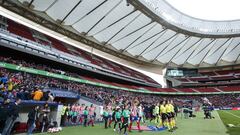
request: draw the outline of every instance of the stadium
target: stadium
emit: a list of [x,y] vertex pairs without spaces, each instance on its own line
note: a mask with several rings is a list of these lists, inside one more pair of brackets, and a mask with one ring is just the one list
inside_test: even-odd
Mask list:
[[[43,135],[47,134],[72,135],[154,135],[158,134],[167,135],[171,134],[180,135],[240,135],[240,16],[233,16],[237,13],[239,2],[232,0],[213,0],[209,1],[203,0],[199,1],[183,0],[179,1],[173,0],[44,0],[0,0],[0,135],[23,134],[32,135],[30,134]],[[201,17],[200,13],[205,13]]]

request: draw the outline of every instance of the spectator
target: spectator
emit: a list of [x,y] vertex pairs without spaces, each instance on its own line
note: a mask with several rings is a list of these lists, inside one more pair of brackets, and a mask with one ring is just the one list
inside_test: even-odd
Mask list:
[[12,91],[14,86],[12,79],[9,79],[8,84],[8,91]]
[[[157,96],[153,94],[143,94],[113,89],[84,84],[72,81],[67,81],[60,79],[53,78],[36,75],[28,73],[18,72],[2,68],[0,68],[0,99],[5,97],[10,98],[19,98],[23,100],[29,100],[33,98],[30,93],[32,93],[31,90],[36,86],[43,86],[52,89],[65,90],[72,91],[82,96],[89,98],[94,102],[98,101],[99,102],[106,103],[111,102],[115,105],[121,105],[128,100],[128,101],[135,100],[131,97],[136,97],[141,100],[144,104],[143,105],[145,106],[154,102],[162,100],[162,98],[168,99],[172,99],[180,108],[186,99],[191,99],[201,103],[203,95],[193,96],[176,96],[178,95],[172,96]],[[216,107],[236,107],[240,106],[239,98],[239,94],[235,94],[215,95],[207,95],[207,97],[212,104]],[[11,58],[5,58],[0,56],[0,61],[4,61],[6,62],[33,68],[49,71],[50,72],[58,73],[61,71],[45,66],[47,65],[41,65],[34,63],[29,63],[23,60],[14,60]],[[44,96],[44,98],[39,97],[37,101],[41,100],[48,101],[52,101],[52,95],[46,94],[39,94]],[[8,92],[8,82],[13,82],[13,89]],[[75,76],[80,78],[81,76],[77,74],[73,73],[65,72],[66,75]]]
[[10,105],[10,109],[9,107],[10,112],[8,112],[7,118],[5,124],[2,134],[3,135],[10,135],[12,128],[14,125],[15,121],[17,118],[18,116],[19,118],[19,104],[21,103],[21,99],[16,99],[15,103],[12,105]]
[[49,95],[50,91],[45,91],[44,93],[43,91],[43,96],[42,100],[45,101],[47,101],[49,99]]
[[7,119],[6,115],[7,116],[8,116],[10,111],[10,99],[6,98],[4,99],[2,105],[0,102],[0,133],[2,133],[5,123]]
[[54,101],[54,97],[52,93],[48,93],[48,98],[47,102],[53,102]]
[[28,90],[24,90],[24,94],[25,100],[31,100],[32,98],[31,92],[32,94],[32,92]]
[[42,89],[41,91],[38,87],[37,87],[34,93],[33,94],[33,100],[38,101],[40,101],[42,99],[43,95]]
[[25,100],[26,99],[25,94],[23,89],[21,89],[17,94],[17,98],[22,99],[20,100]]
[[8,79],[7,75],[2,75],[2,77],[0,79],[3,84],[7,84],[8,80]]

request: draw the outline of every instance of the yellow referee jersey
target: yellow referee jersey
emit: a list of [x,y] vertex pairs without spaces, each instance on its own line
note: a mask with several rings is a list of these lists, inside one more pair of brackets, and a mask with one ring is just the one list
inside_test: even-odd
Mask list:
[[175,110],[174,112],[174,106],[171,104],[169,104],[171,109],[171,113],[172,111],[174,114]]
[[171,107],[170,104],[168,104],[165,106],[166,110],[167,113],[171,113],[172,109],[171,111]]
[[160,108],[160,113],[168,113],[166,111],[166,107],[163,105],[161,105]]

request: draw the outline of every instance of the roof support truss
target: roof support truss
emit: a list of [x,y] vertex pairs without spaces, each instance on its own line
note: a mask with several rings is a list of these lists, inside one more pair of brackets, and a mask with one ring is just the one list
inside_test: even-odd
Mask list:
[[225,45],[228,41],[232,40],[231,41],[224,50],[219,57],[215,64],[216,66],[221,59],[228,48],[232,42],[233,40],[234,39],[230,38],[222,45]]
[[35,0],[31,0],[29,4],[28,3],[28,7],[30,7],[34,1]]
[[109,42],[122,31],[128,26],[136,20],[141,14],[140,12],[136,17],[135,17],[123,27],[116,33],[106,41],[106,44]]
[[114,43],[115,43],[129,36],[142,29],[153,23],[152,21],[150,22],[135,30],[120,38],[113,42]]
[[[191,48],[195,46],[193,45],[197,45],[201,40],[202,42],[202,39],[197,40],[199,41],[194,42],[191,46],[186,49],[184,49],[186,50],[182,52],[178,57],[180,57],[181,56]],[[186,45],[185,43],[184,47]],[[183,49],[182,47],[181,49]],[[180,50],[179,49],[179,51],[180,51]],[[173,59],[174,59],[174,58],[173,57]]]
[[[195,54],[192,58],[194,58],[201,53],[207,48],[205,47],[202,48],[202,49]],[[212,39],[209,43],[207,43],[206,47],[207,46],[211,45],[215,40],[216,42],[216,39]],[[201,45],[200,43],[199,46]],[[196,51],[196,50],[195,49],[195,51]]]
[[[139,15],[143,13],[147,16],[152,16],[152,21],[144,22],[140,28],[135,29],[124,36],[116,39],[117,36],[133,22],[137,19],[137,17],[128,22],[124,27],[117,29],[115,34],[109,36],[105,43],[112,43],[117,42],[140,30],[141,30],[145,33],[138,33],[137,36],[131,39],[131,43],[126,46],[123,50],[124,51],[137,48],[144,44],[144,47],[137,57],[133,57],[118,50],[114,50],[103,45],[105,44],[98,42],[94,39],[76,31],[67,26],[64,26],[63,23],[74,11],[83,0],[78,0],[76,5],[69,12],[65,12],[60,23],[45,15],[44,12],[36,12],[31,8],[35,1],[33,0],[26,4],[23,4],[18,1],[14,0],[0,0],[0,4],[2,7],[22,16],[27,19],[47,28],[63,35],[67,37],[83,43],[89,46],[124,59],[140,64],[155,65],[149,61],[137,59],[138,57],[152,52],[153,49],[157,49],[161,52],[154,52],[158,55],[152,60],[155,60],[163,56],[168,53],[178,45],[182,45],[178,50],[176,54],[171,54],[171,58],[169,62],[178,57],[178,52],[182,50],[185,46],[190,44],[183,43],[190,38],[189,37],[180,39],[180,43],[174,43],[178,38],[177,33],[181,33],[185,35],[190,34],[185,30],[173,29],[175,33],[165,33],[171,29],[171,24],[167,24],[163,19],[161,23],[159,18],[154,18],[154,15],[148,14],[149,13],[148,9],[141,7],[137,0],[135,1],[128,0],[128,3],[132,4],[137,9],[131,9],[130,13],[124,13],[128,14],[120,18],[116,21],[111,21],[111,24],[105,27],[102,27],[95,35],[107,29],[112,26],[116,27],[114,26],[120,21],[129,19],[126,18],[138,10],[142,12]],[[190,51],[185,50],[179,55],[184,56],[185,64],[190,59],[192,60],[201,55],[201,60],[199,64],[206,60],[206,58],[217,55],[214,59],[215,66],[218,66],[219,61],[229,54],[240,45],[240,42],[237,41],[233,43],[233,37],[235,36],[239,36],[239,34],[229,35],[226,36],[222,35],[210,35],[206,34],[205,36],[198,33],[192,33],[196,36],[201,37],[196,45],[189,46]],[[96,23],[91,25],[91,29],[87,29],[87,35],[93,29],[120,4],[124,0],[120,0],[113,3],[110,10],[110,7],[107,12],[100,20],[96,20]],[[228,37],[228,41],[224,42],[222,46],[217,46],[215,51],[211,51],[214,46],[211,46],[214,41],[209,41],[202,43],[205,39],[210,38],[214,38],[214,40],[218,40],[218,38],[225,38]],[[96,12],[98,8],[105,4],[108,0],[102,0],[101,3],[89,9],[87,14],[86,14],[74,23],[78,23],[87,16],[94,12]],[[164,25],[164,30],[160,29],[151,37],[145,37],[150,30],[156,28],[155,25]],[[54,0],[48,4],[49,6],[45,11],[52,8],[58,0]],[[234,51],[237,56],[236,61],[234,57],[230,60],[235,62],[239,59],[240,55],[239,53]],[[165,39],[159,40],[163,36],[168,38],[166,41]],[[232,45],[230,50],[227,48],[234,43],[234,48]],[[197,48],[202,45],[205,45],[205,48]],[[156,24],[152,26],[153,22],[156,21]],[[147,45],[144,43],[150,41]],[[136,41],[141,41],[140,44]],[[162,66],[162,63],[158,64]],[[145,28],[144,31],[141,29]],[[199,62],[199,57],[197,62]],[[136,5],[137,2],[139,5]]]
[[92,29],[96,28],[94,27],[96,26],[106,17],[117,7],[119,6],[117,5],[121,5],[119,4],[123,1],[121,0],[117,3],[117,4],[110,9],[106,14],[93,25],[87,32],[87,35]]
[[1,0],[0,1],[0,6],[1,6],[6,9],[17,14],[26,18],[34,22],[51,30],[53,30],[72,39],[80,42],[89,46],[97,49],[112,55],[114,55],[123,59],[126,59],[130,61],[139,64],[152,65],[154,65],[149,62],[141,60],[139,60],[130,56],[125,55],[118,51],[115,51],[109,48],[105,47],[104,47],[100,44],[93,41],[84,36],[64,28],[62,25],[55,23],[47,18],[41,16],[33,12],[31,12],[31,10],[25,7],[23,7],[16,3],[12,0],[8,0],[4,2]]
[[71,12],[68,12],[66,16],[61,20],[60,24],[61,24],[66,20],[64,19],[68,19],[67,18],[77,7],[82,1],[83,0],[79,0],[79,2],[69,11]]
[[133,41],[122,50],[123,51],[127,50],[128,48],[138,40],[152,29],[158,24],[155,24],[148,29],[142,34],[139,36]]
[[[170,45],[176,40],[178,36],[177,37],[178,33],[177,33],[175,34],[167,40],[164,42],[166,42],[172,39],[172,41],[161,50],[152,61],[156,60],[159,56],[160,54],[161,56],[161,53],[165,51],[168,46],[169,45]],[[159,46],[158,45],[158,47],[159,47]]]
[[72,25],[74,25],[79,22],[87,16],[93,12],[107,2],[109,0],[105,0],[91,10],[83,16],[73,23]]
[[[189,40],[185,42],[184,45],[183,45],[178,49],[177,53],[174,54],[169,61],[170,62],[166,65],[167,67],[170,63],[171,61],[172,63],[172,61],[176,56],[181,49],[184,49],[182,48],[186,46],[185,45],[192,39],[189,37],[187,37],[186,40],[188,39]],[[183,40],[182,44],[184,42]],[[180,45],[180,44],[179,43],[179,45]]]
[[187,37],[180,42],[175,45],[170,49],[164,53],[158,56],[159,57],[163,56],[168,53],[173,49],[184,42],[188,39],[189,39],[189,36]]
[[124,16],[120,18],[106,27],[99,31],[94,34],[93,35],[93,36],[98,34],[105,30],[106,29],[114,25],[125,18],[126,18],[130,15],[137,11],[138,10],[134,10],[130,12]]
[[[191,53],[186,59],[183,65],[186,64],[186,63],[188,60],[196,50],[199,46],[197,45],[200,44],[203,42],[203,39],[201,39],[195,43],[195,46],[194,44],[191,46],[186,50],[184,52],[193,47],[195,47],[193,51]],[[183,52],[182,54],[184,54]]]
[[137,44],[128,49],[129,50],[134,48],[140,45],[153,38],[160,34],[164,31],[166,31],[164,29],[155,34],[151,36]]
[[175,33],[174,35],[165,40],[155,47],[151,49],[145,53],[144,54],[144,55],[150,52],[159,47],[165,43],[170,40],[178,34],[179,33]]
[[150,45],[143,50],[137,57],[139,57],[149,48],[157,41],[165,34],[166,30],[167,29],[163,29],[161,32],[161,33],[157,39],[153,41]]

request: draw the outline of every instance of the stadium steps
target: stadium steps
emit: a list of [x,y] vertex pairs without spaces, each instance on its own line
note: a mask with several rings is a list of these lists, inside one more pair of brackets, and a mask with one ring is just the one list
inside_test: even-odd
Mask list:
[[178,92],[183,92],[175,88],[171,88],[174,90]]
[[224,92],[222,90],[216,87],[214,88],[220,92]]
[[201,92],[196,89],[192,88],[189,88],[198,93],[199,93]]

